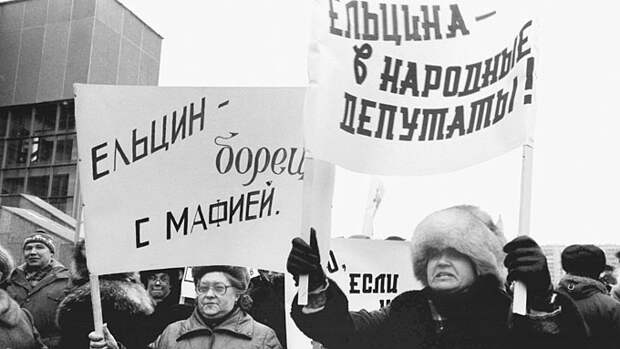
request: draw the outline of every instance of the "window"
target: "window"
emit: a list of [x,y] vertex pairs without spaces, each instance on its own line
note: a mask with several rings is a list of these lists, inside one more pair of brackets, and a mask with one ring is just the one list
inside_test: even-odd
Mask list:
[[5,110],[0,110],[0,138],[2,138],[6,137],[6,131],[8,122],[9,114],[8,109],[3,109]]
[[54,142],[52,137],[35,137],[32,141],[32,148],[30,152],[30,161],[31,165],[35,165],[50,164],[52,160],[53,148]]
[[11,123],[10,121],[9,137],[26,137],[31,134],[30,130],[31,124],[31,108],[27,107],[20,107],[12,110]]
[[57,103],[51,104],[43,104],[36,107],[35,110],[34,126],[33,128],[34,134],[48,133],[55,131],[56,125],[56,115]]
[[42,198],[46,198],[48,194],[49,180],[49,175],[40,175],[34,176],[30,175],[28,179],[27,187],[27,193],[30,194],[35,195]]
[[25,179],[22,177],[5,177],[3,181],[2,188],[2,194],[17,194],[23,192]]
[[60,112],[59,123],[58,127],[59,131],[71,131],[75,129],[75,122],[74,105],[73,101],[63,101],[60,105]]
[[66,196],[68,195],[69,174],[53,174],[51,196],[55,197]]
[[75,147],[75,135],[71,135],[67,136],[62,136],[58,137],[56,151],[56,157],[55,159],[56,163],[64,162],[68,162],[73,160],[77,160],[77,147]]
[[6,145],[7,149],[6,154],[6,167],[16,167],[25,166],[29,152],[29,139],[21,139],[17,140],[6,141]]

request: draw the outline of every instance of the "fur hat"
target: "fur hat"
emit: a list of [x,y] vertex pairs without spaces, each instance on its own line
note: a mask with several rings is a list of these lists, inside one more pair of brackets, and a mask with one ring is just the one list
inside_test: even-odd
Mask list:
[[0,245],[0,283],[1,283],[9,277],[9,275],[13,269],[14,265],[14,263],[12,257],[9,252]]
[[250,279],[248,270],[244,267],[240,267],[225,265],[211,265],[209,266],[197,266],[192,268],[192,275],[195,285],[197,285],[201,278],[206,274],[212,272],[222,272],[227,274],[229,280],[232,286],[242,291],[246,291],[248,288]]
[[37,242],[42,243],[48,247],[51,252],[51,253],[55,253],[55,247],[54,242],[52,237],[48,234],[44,230],[38,229],[35,234],[33,234],[27,237],[24,241],[22,247],[23,250],[29,242],[30,243]]
[[465,205],[460,205],[434,212],[421,221],[416,228],[411,240],[413,267],[416,278],[424,285],[428,286],[427,273],[427,264],[432,252],[452,248],[470,258],[475,267],[477,275],[495,275],[501,282],[505,281],[506,271],[503,265],[505,254],[502,249],[506,242],[501,226],[495,224],[487,213],[475,206]]
[[567,273],[578,276],[588,277],[596,280],[605,267],[606,263],[606,258],[602,249],[594,245],[579,245],[575,244],[567,247],[561,252],[561,261],[562,267]]

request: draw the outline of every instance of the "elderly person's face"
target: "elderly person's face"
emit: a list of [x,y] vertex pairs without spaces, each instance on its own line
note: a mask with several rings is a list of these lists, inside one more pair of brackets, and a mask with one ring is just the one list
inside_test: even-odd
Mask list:
[[221,272],[209,272],[202,276],[196,286],[197,299],[196,300],[196,306],[200,314],[207,319],[214,319],[222,317],[231,311],[234,307],[239,296],[236,288],[232,287],[226,273]]
[[455,293],[465,289],[472,285],[476,278],[476,274],[475,269],[470,259],[466,256],[453,249],[449,248],[438,252],[431,255],[427,264],[427,275],[428,285],[432,290],[449,293]]

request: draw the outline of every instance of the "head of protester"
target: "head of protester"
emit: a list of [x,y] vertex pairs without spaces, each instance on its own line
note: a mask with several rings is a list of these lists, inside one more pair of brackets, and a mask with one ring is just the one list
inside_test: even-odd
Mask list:
[[[115,340],[127,349],[136,348],[144,348],[149,344],[150,340],[143,331],[143,325],[154,310],[154,303],[140,281],[138,274],[134,272],[100,275],[99,277],[100,291],[103,320],[110,332],[114,333]],[[86,265],[85,243],[82,239],[74,248],[72,266],[72,283],[74,287],[59,305],[56,319],[61,331],[61,348],[86,348],[89,344],[88,334],[93,330],[93,317],[89,276],[89,271]]]
[[163,331],[169,324],[188,318],[191,314],[193,310],[192,305],[180,304],[181,280],[184,268],[168,268],[166,269],[149,270],[140,272],[140,278],[149,295],[153,300],[155,304],[155,310],[143,323],[143,332],[150,341],[154,341]]
[[[348,348],[530,348],[544,342],[545,349],[562,345],[570,347],[585,337],[585,326],[576,309],[566,297],[558,296],[553,290],[545,256],[534,240],[525,236],[518,237],[506,244],[501,224],[496,224],[487,213],[474,206],[460,205],[435,212],[423,219],[415,228],[411,241],[413,273],[425,287],[421,290],[408,291],[397,296],[386,306],[378,310],[349,311],[346,295],[334,282],[326,277],[320,262],[316,234],[312,229],[309,244],[300,238],[295,238],[287,263],[287,269],[297,281],[300,275],[309,275],[308,305],[298,305],[295,297],[291,314],[298,327],[309,337],[329,347]],[[511,314],[511,302],[510,287],[506,288],[513,281],[523,282],[528,290],[528,315]]]
[[566,247],[561,254],[561,260],[562,268],[568,273],[559,281],[558,290],[567,294],[573,299],[584,318],[590,332],[590,347],[606,347],[608,343],[620,343],[620,303],[610,297],[606,285],[599,279],[606,266],[606,256],[602,249],[594,245],[588,244],[576,244]]
[[55,251],[55,245],[52,237],[42,231],[37,231],[36,233],[27,237],[23,242],[23,252],[26,270],[33,271],[37,271],[46,269],[52,263]]
[[33,317],[34,323],[40,334],[43,342],[52,349],[58,347],[60,340],[60,332],[55,320],[56,312],[60,302],[64,297],[69,286],[69,271],[53,257],[56,251],[54,239],[48,232],[38,228],[34,233],[27,236],[22,242],[23,262],[12,271],[5,283],[8,294],[22,307],[28,310]]
[[163,269],[151,270],[140,272],[140,277],[141,281],[157,305],[164,301],[169,299],[171,300],[178,299],[180,286],[180,276],[183,270],[182,268],[172,268],[168,269]]

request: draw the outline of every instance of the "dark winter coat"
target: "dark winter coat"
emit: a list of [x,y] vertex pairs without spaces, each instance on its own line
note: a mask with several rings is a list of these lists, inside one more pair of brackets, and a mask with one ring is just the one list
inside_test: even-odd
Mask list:
[[574,301],[589,328],[592,344],[592,346],[601,347],[609,347],[609,345],[620,345],[620,303],[607,294],[606,288],[604,284],[594,279],[569,274],[563,277],[559,284],[559,289],[569,295]]
[[620,302],[620,284],[616,284],[612,289],[611,294],[612,296],[615,300]]
[[8,285],[6,289],[10,296],[22,307],[28,310],[33,316],[35,326],[39,331],[43,341],[49,348],[56,348],[60,339],[60,333],[55,321],[57,308],[67,293],[70,273],[63,265],[52,259],[52,270],[36,284],[33,288],[25,278],[25,264],[19,266],[12,272],[7,281]]
[[32,317],[28,311],[21,309],[17,303],[12,299],[9,296],[4,290],[0,289],[0,348],[23,349],[40,349],[45,347],[41,341],[38,332],[34,326]]
[[[347,298],[333,281],[327,291],[327,303],[322,310],[309,314],[303,313],[295,298],[292,309],[292,318],[300,329],[309,337],[322,343],[330,349],[354,348],[359,349],[441,349],[542,348],[582,348],[585,337],[585,328],[582,320],[570,300],[561,296],[557,299],[562,309],[546,316],[533,318],[510,314],[511,300],[507,293],[500,289],[497,281],[483,280],[478,281],[467,295],[460,297],[449,304],[445,303],[441,304],[430,289],[405,292],[396,297],[389,305],[379,310],[370,312],[366,311],[349,312]],[[447,320],[440,325],[434,320],[429,303],[432,298]]]
[[207,326],[195,310],[188,319],[176,322],[168,326],[157,340],[151,347],[155,349],[192,349],[196,348],[215,349],[282,349],[281,345],[272,329],[256,321],[248,314],[238,308],[227,319],[212,329]]
[[153,342],[163,331],[170,324],[178,321],[187,319],[192,313],[194,308],[190,305],[178,304],[178,298],[173,296],[169,296],[156,305],[155,310],[151,315],[146,318],[140,331],[144,334],[148,342]]
[[[117,341],[128,349],[145,349],[149,343],[147,336],[141,331],[142,325],[146,318],[153,310],[152,300],[141,284],[129,281],[100,279],[100,291],[102,307],[103,321]],[[59,307],[57,316],[62,335],[61,348],[68,349],[89,348],[88,334],[94,329],[90,285],[87,283],[73,290],[62,302]]]
[[286,312],[284,306],[284,278],[282,274],[279,274],[270,281],[260,275],[251,279],[249,293],[253,301],[249,314],[257,321],[266,325],[274,330],[283,348],[286,348],[286,333],[285,318]]

